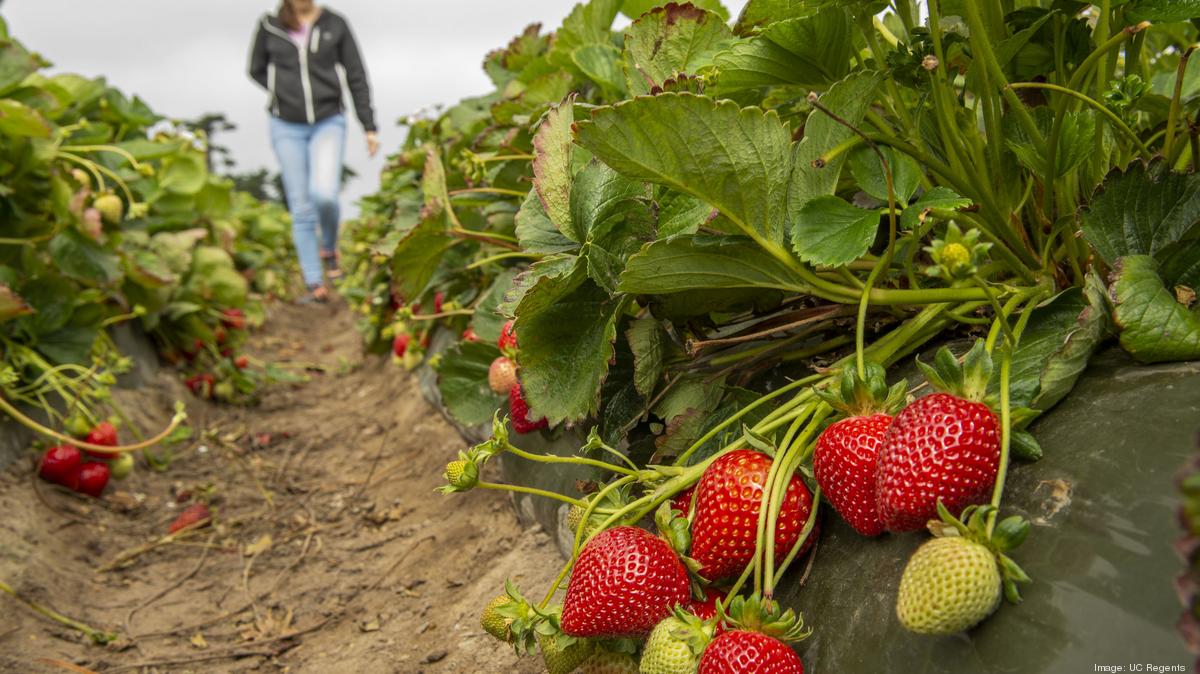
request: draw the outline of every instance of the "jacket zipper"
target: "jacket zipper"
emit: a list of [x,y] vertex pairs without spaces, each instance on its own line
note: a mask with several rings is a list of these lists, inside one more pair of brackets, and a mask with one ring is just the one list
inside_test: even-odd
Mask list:
[[[300,54],[302,85],[305,98],[307,122],[310,126],[315,123],[315,116],[308,62],[308,49],[301,48],[297,44]],[[314,25],[308,36],[310,46],[312,42],[313,33],[319,29]]]
[[[295,43],[287,33],[276,28],[264,17],[263,24],[266,30],[286,40],[298,50],[301,69],[301,82],[305,99],[306,117],[310,125],[315,123],[315,115],[312,97],[312,88],[309,74],[308,59],[308,49]],[[309,37],[309,44],[312,44],[313,33],[320,30],[314,25]],[[276,114],[278,114],[278,105],[276,105]]]

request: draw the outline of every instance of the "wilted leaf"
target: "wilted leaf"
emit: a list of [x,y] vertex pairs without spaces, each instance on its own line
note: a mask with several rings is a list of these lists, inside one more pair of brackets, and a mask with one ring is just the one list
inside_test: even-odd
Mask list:
[[571,126],[574,122],[574,94],[548,112],[533,140],[535,158],[533,162],[534,186],[544,213],[559,231],[570,237],[570,215],[571,193],[573,179]]
[[643,15],[626,30],[623,65],[629,91],[635,95],[647,94],[680,73],[697,74],[701,68],[711,65],[713,57],[733,40],[732,32],[720,16],[695,5],[671,3]]
[[1120,344],[1137,360],[1148,363],[1192,360],[1200,358],[1200,314],[1189,310],[1177,302],[1173,292],[1165,286],[1154,259],[1147,255],[1132,255],[1119,259],[1114,268],[1114,277],[1110,291],[1115,307],[1115,320],[1120,332]]

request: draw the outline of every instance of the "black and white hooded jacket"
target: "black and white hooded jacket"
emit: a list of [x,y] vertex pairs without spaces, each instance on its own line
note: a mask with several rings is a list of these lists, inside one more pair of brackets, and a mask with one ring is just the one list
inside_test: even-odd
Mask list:
[[293,40],[277,16],[265,15],[259,23],[251,53],[249,72],[252,79],[265,88],[270,95],[269,109],[272,114],[285,121],[310,124],[343,112],[342,83],[339,68],[343,69],[358,117],[365,131],[375,131],[376,127],[367,74],[358,46],[348,23],[343,17],[328,9],[323,9],[309,32],[307,46],[302,48]]

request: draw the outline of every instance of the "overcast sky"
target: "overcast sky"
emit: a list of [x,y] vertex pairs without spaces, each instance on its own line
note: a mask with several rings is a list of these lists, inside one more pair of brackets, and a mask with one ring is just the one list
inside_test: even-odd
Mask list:
[[[240,171],[275,165],[268,140],[265,94],[246,75],[249,47],[258,17],[278,6],[269,0],[213,0],[190,2],[175,0],[120,0],[112,3],[77,0],[2,0],[0,11],[17,39],[55,64],[54,70],[107,76],[111,85],[144,98],[158,113],[177,118],[194,118],[208,112],[223,112],[240,128],[218,140],[232,149]],[[530,22],[541,22],[547,31],[557,27],[575,3],[571,0],[339,0],[328,6],[347,17],[357,35],[368,66],[385,153],[371,162],[367,159],[361,129],[351,123],[346,162],[361,176],[347,188],[346,205],[361,195],[375,191],[382,158],[404,139],[395,121],[421,108],[487,92],[490,84],[480,67],[486,52],[504,45]],[[735,16],[746,0],[725,0],[725,4]]]

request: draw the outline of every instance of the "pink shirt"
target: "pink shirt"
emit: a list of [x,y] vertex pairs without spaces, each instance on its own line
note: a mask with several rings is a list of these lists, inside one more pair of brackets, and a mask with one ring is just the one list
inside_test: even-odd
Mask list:
[[309,23],[302,23],[298,30],[289,30],[288,35],[299,47],[304,48],[307,44],[309,35],[313,25]]

